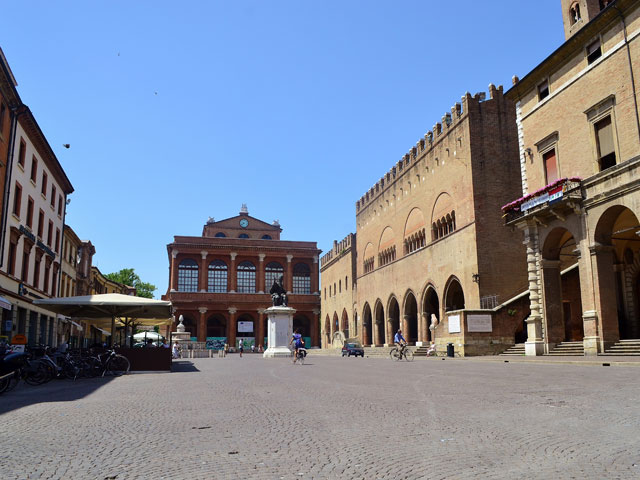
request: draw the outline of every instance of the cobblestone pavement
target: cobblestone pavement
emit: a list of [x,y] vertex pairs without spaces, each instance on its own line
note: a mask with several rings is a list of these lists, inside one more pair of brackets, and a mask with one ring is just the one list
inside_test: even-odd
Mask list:
[[640,371],[639,367],[485,362],[462,359],[419,359],[412,363],[373,359],[309,356],[305,366],[294,366],[286,359],[266,359],[250,355],[181,362],[180,372],[134,374],[118,378],[52,382],[42,387],[22,386],[1,396],[0,477],[4,479],[225,479],[229,478],[286,479],[481,479],[488,478],[513,479],[621,479],[640,478]]

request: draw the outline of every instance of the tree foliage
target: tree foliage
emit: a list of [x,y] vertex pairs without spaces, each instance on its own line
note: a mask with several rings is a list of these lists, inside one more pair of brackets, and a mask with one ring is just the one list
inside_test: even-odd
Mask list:
[[136,295],[140,297],[153,298],[153,294],[157,287],[149,283],[143,282],[135,272],[133,268],[128,268],[115,272],[107,274],[104,276],[112,281],[136,288]]

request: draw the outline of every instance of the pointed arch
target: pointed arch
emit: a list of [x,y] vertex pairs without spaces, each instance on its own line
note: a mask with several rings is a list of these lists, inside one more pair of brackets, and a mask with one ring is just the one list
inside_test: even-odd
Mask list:
[[361,340],[363,345],[372,345],[373,331],[373,320],[372,311],[370,306],[368,302],[365,302],[363,309],[362,318],[362,327]]
[[341,321],[340,330],[344,333],[345,337],[345,338],[349,338],[349,320],[346,308],[344,308],[341,315]]

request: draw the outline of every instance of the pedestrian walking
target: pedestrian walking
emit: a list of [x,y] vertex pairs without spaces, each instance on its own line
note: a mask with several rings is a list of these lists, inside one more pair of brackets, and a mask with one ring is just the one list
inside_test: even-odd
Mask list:
[[243,343],[240,339],[239,343],[239,347],[238,345],[239,350],[240,358],[242,358],[243,352]]
[[252,343],[251,348],[252,353],[255,353],[255,345],[253,344]]

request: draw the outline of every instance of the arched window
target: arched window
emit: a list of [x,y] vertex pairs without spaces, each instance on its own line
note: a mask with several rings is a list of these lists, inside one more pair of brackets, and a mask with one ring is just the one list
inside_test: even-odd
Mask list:
[[341,293],[341,283],[342,283],[340,279],[339,281],[339,293]]
[[348,290],[348,276],[346,276],[345,279],[345,290]]
[[209,264],[208,271],[208,292],[213,293],[227,293],[227,282],[228,272],[227,265],[222,260],[214,260]]
[[274,281],[278,279],[285,272],[281,264],[277,262],[269,262],[265,268],[265,289],[269,291]]
[[293,272],[293,294],[311,294],[310,281],[310,269],[308,265],[304,263],[299,263],[294,265]]
[[219,232],[215,234],[215,237],[226,237],[226,236],[223,232]]
[[249,261],[243,261],[238,265],[237,270],[237,288],[238,293],[256,293],[256,269],[253,263]]
[[269,235],[266,234],[261,237],[262,239],[266,239],[270,240],[273,238]]
[[249,238],[249,235],[245,233],[243,233],[239,235],[238,238]]
[[198,288],[198,265],[196,261],[192,259],[183,259],[178,266],[178,291],[185,292],[197,292]]

